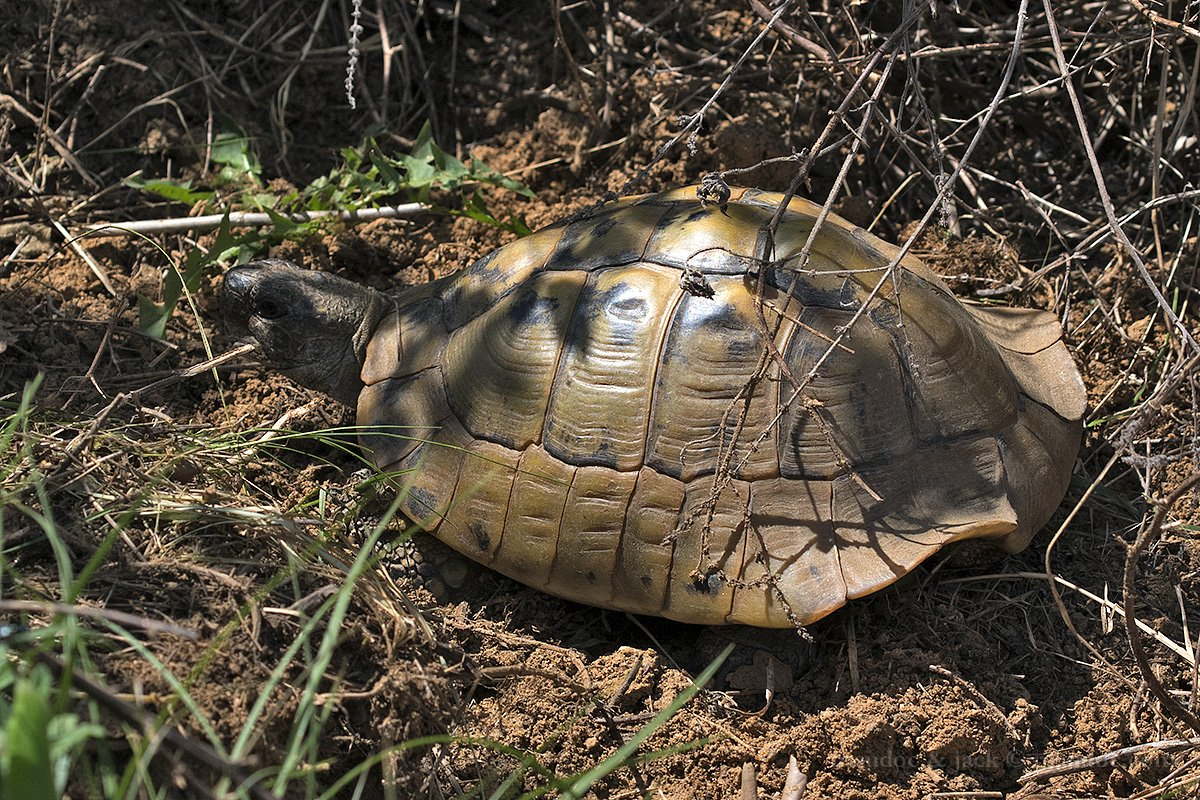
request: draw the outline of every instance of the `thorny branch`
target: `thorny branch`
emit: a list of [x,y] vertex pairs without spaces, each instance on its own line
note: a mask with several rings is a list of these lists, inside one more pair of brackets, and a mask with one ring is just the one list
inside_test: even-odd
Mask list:
[[775,22],[781,18],[790,8],[796,0],[786,0],[775,9],[774,14],[734,64],[728,69],[722,82],[718,87],[698,110],[684,118],[681,129],[669,140],[658,149],[652,159],[621,187],[620,191],[612,195],[612,200],[619,196],[633,194],[649,175],[650,168],[669,154],[682,139],[693,135],[698,131],[705,115],[730,84],[734,77],[767,36]]
[[[854,326],[872,305],[887,282],[893,280],[897,269],[953,189],[984,134],[992,117],[1006,93],[1021,54],[1028,0],[1023,0],[1018,11],[1012,46],[1000,83],[980,122],[977,130],[948,179],[941,185],[921,220],[887,264],[879,268],[880,277],[847,324],[838,330],[837,335],[801,380],[793,385],[790,395],[780,403],[776,414],[750,444],[739,462],[731,467],[727,461],[717,470],[709,499],[680,525],[685,528],[694,522],[695,514],[702,512],[707,516],[703,536],[710,536],[713,517],[720,495],[746,464],[755,450],[763,444],[778,427],[787,409],[797,402],[830,356],[850,334]],[[822,224],[827,218],[841,183],[840,178],[834,185],[795,263],[788,265],[792,272],[792,281],[785,291],[784,312],[793,296],[794,281],[798,271],[804,268]],[[768,253],[773,253],[773,238],[792,198],[806,176],[811,160],[798,170],[767,228]],[[907,25],[903,25],[884,43],[888,47],[900,38]],[[759,276],[759,302],[762,302],[763,278],[768,266],[764,263]],[[842,180],[856,150],[852,149],[839,174]],[[869,73],[879,58],[873,58],[864,69],[861,78]],[[770,348],[765,342],[773,340],[773,331],[764,331],[764,348]],[[750,383],[763,379],[756,373]],[[832,118],[825,131],[830,131],[834,123]],[[889,60],[885,74],[894,62],[894,58]],[[875,54],[881,58],[884,52],[882,48]],[[905,21],[910,25],[915,22],[915,17]],[[862,130],[871,116],[867,113]],[[747,413],[744,409],[741,418],[743,422]],[[863,137],[859,134],[854,141],[859,142]],[[788,603],[777,590],[782,602]],[[820,149],[820,142],[812,150]],[[776,325],[782,324],[782,315]]]
[[[1110,229],[1135,265],[1140,276],[1158,304],[1165,317],[1193,352],[1200,352],[1200,346],[1178,317],[1149,272],[1138,250],[1128,238],[1118,219],[1107,187],[1102,168],[1098,161],[1085,116],[1072,80],[1068,78],[1064,82],[1074,113],[1080,135]],[[1068,72],[1068,67],[1050,0],[1042,0],[1047,19],[1059,70],[1065,76]]]

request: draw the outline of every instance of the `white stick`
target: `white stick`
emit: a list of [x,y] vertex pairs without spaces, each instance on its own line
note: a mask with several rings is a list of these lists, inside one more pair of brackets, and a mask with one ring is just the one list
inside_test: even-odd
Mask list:
[[78,238],[71,235],[68,231],[58,220],[51,218],[50,222],[72,249],[88,266],[108,293],[116,298],[118,294],[104,270],[85,248],[79,243]]
[[[202,216],[94,224],[84,228],[85,234],[102,232],[109,235],[174,233],[189,231],[211,230],[220,226],[226,214],[213,214]],[[410,203],[397,206],[369,208],[356,211],[319,211],[297,212],[277,215],[298,223],[333,216],[348,222],[363,222],[383,218],[406,218],[430,211],[431,207],[421,203]],[[272,215],[260,212],[233,212],[228,215],[230,227],[253,227],[273,224]]]
[[[1195,666],[1195,654],[1190,652],[1190,643],[1186,648],[1140,620],[1136,620],[1138,628],[1178,656],[1190,665]],[[1015,578],[1046,581],[1046,572],[1013,572],[1011,573],[998,573],[946,579],[941,582],[948,584],[963,583],[986,580]],[[1055,574],[1054,579],[1056,583],[1078,592],[1086,598],[1125,618],[1125,611],[1122,605],[1103,598]]]

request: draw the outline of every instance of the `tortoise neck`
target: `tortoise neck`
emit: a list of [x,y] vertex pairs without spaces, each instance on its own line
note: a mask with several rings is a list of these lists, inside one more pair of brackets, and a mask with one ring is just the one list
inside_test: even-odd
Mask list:
[[352,407],[357,406],[357,398],[364,385],[361,376],[362,366],[366,358],[368,345],[380,322],[393,305],[389,299],[375,290],[366,289],[361,317],[350,339],[350,352],[341,360],[341,364],[327,391],[336,400]]

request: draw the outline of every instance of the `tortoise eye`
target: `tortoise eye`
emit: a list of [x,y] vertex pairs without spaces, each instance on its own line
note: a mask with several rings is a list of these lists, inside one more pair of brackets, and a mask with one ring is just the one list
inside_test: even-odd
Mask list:
[[286,314],[286,310],[283,304],[272,298],[268,297],[255,298],[254,308],[255,316],[263,319],[270,320],[278,319],[282,317]]

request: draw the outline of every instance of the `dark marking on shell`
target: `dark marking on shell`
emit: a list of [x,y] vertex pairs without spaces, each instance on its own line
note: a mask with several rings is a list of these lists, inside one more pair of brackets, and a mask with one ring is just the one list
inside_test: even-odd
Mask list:
[[857,284],[846,278],[838,289],[820,285],[813,277],[797,273],[785,267],[767,269],[766,282],[782,292],[790,290],[790,294],[802,306],[817,306],[839,311],[856,310],[859,306],[857,295]]
[[542,296],[532,287],[527,286],[520,290],[519,295],[510,307],[508,313],[510,319],[516,324],[549,325],[554,323],[559,302],[558,298]]
[[409,501],[420,508],[423,512],[420,516],[433,512],[436,508],[437,497],[425,487],[414,486],[409,488],[408,493]]
[[564,344],[568,351],[586,351],[592,336],[592,327],[602,319],[606,322],[613,344],[624,347],[632,347],[645,321],[649,304],[642,290],[635,284],[619,283],[603,291],[597,291],[590,280],[584,287],[571,320],[567,328]]
[[[612,315],[623,320],[640,321],[645,318],[647,305],[646,299],[639,295],[629,295],[609,303],[608,307],[612,310]],[[614,294],[619,296],[630,287],[622,284],[614,288]]]
[[597,222],[591,231],[591,235],[597,238],[607,235],[612,229],[618,225],[616,215],[612,215]]
[[491,545],[490,537],[478,522],[472,522],[469,526],[470,532],[475,539],[478,547],[481,551],[487,551]]

